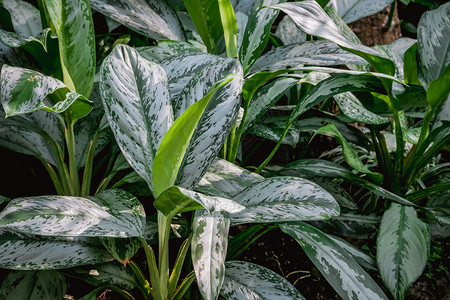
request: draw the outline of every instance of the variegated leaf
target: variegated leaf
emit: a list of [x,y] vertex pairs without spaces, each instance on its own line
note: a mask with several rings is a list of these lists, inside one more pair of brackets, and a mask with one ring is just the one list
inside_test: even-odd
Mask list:
[[92,8],[139,33],[156,40],[166,39],[173,40],[184,40],[184,34],[180,23],[176,15],[168,5],[164,1],[158,0],[137,0],[132,2],[123,0],[90,0]]
[[0,268],[20,270],[35,270],[62,269],[87,264],[102,263],[112,260],[113,258],[96,239],[90,238],[72,238],[74,237],[65,238],[45,237],[33,235],[29,235],[0,229]]
[[254,7],[259,7],[249,16],[240,47],[238,56],[243,66],[244,74],[247,73],[258,58],[262,54],[269,37],[271,27],[278,15],[278,12],[265,6],[274,5],[284,0],[258,0]]
[[239,194],[233,199],[238,203],[246,207],[244,210],[230,215],[232,224],[253,223],[278,222],[306,220],[319,220],[326,219],[339,215],[339,206],[333,197],[318,185],[303,178],[285,177],[272,177],[256,183]]
[[262,266],[243,261],[229,261],[225,263],[226,270],[225,273],[225,277],[222,289],[220,293],[225,299],[229,300],[233,299],[244,300],[251,299],[258,300],[269,299],[273,300],[292,299],[300,300],[305,299],[291,283],[281,276],[274,272]]
[[125,266],[128,265],[127,264],[136,253],[142,245],[138,239],[133,238],[99,237],[104,246],[108,251],[114,258]]
[[288,45],[301,43],[306,41],[307,35],[302,31],[298,28],[289,16],[284,16],[282,20],[279,23],[276,29],[275,34],[282,41],[285,46]]
[[290,68],[300,67],[304,64],[309,65],[328,66],[350,64],[368,64],[365,60],[358,56],[341,49],[336,43],[322,40],[320,41],[314,41],[304,42],[300,44],[296,44],[278,47],[265,53],[256,61],[251,70],[251,73],[263,71],[275,71]]
[[348,0],[344,1],[340,0],[331,0],[328,5],[332,6],[339,14],[343,18],[346,23],[350,23],[356,21],[365,17],[373,15],[384,9],[390,5],[394,0],[383,0],[379,1],[365,0]]
[[0,214],[0,228],[11,230],[22,233],[49,236],[62,236],[71,237],[75,236],[94,237],[142,237],[144,232],[145,213],[142,206],[136,198],[127,192],[119,190],[108,190],[93,197],[86,198],[67,196],[39,196],[13,199]]
[[157,46],[142,47],[136,48],[141,56],[149,60],[157,63],[164,59],[167,59],[176,56],[180,55],[193,54],[199,54],[202,52],[197,48],[187,42],[180,41],[166,40],[159,41]]
[[327,236],[337,244],[349,254],[351,255],[354,260],[358,262],[361,266],[374,270],[376,270],[376,263],[375,259],[358,248],[349,242],[341,238],[335,236],[329,235]]
[[251,127],[248,131],[248,133],[276,142],[278,142],[284,134],[283,139],[281,143],[285,145],[289,145],[295,147],[299,143],[300,133],[299,127],[294,124],[284,133],[286,125],[287,116],[273,116],[269,117],[264,117],[263,120],[257,123]]
[[427,88],[431,81],[435,80],[444,74],[445,70],[450,62],[450,53],[449,49],[450,39],[448,38],[450,35],[450,21],[449,17],[450,13],[450,3],[445,3],[435,10],[431,10],[423,14],[418,24],[417,37],[419,60],[419,78],[424,86]]
[[22,299],[31,300],[59,299],[63,299],[64,297],[67,286],[64,277],[56,271],[21,271],[17,272],[10,272],[0,286],[0,298],[6,300]]
[[199,289],[203,297],[207,300],[217,299],[225,276],[225,261],[228,243],[228,233],[231,221],[227,218],[225,213],[216,211],[211,214],[205,210],[196,210],[193,222],[193,230],[191,245],[192,261],[194,268]]
[[218,196],[228,198],[232,198],[250,186],[264,179],[263,177],[258,174],[249,171],[225,160],[216,158],[208,170],[194,189],[200,192],[212,196]]
[[94,79],[96,64],[95,41],[94,27],[89,0],[56,0],[54,1],[46,1],[42,4],[45,4],[48,14],[57,33],[58,37],[59,50],[64,82],[72,91],[77,92],[89,98],[94,83]]
[[5,64],[12,66],[20,66],[30,68],[34,68],[30,66],[34,65],[33,64],[29,58],[23,53],[22,49],[15,49],[8,46],[1,42],[0,43],[0,68]]
[[305,223],[297,222],[299,223],[281,224],[280,227],[284,232],[290,235],[300,244],[307,255],[339,295],[344,299],[389,299],[375,282],[350,255],[326,234],[312,226]]
[[422,273],[426,265],[430,251],[430,231],[428,225],[422,222],[418,217],[414,208],[393,203],[389,209],[384,213],[379,230],[377,241],[377,265],[384,282],[395,299],[404,299],[407,290],[411,283],[415,281]]
[[158,148],[163,138],[173,121],[173,116],[170,104],[170,97],[166,75],[163,69],[157,65],[149,62],[140,56],[136,50],[124,45],[117,45],[112,52],[105,60],[102,65],[100,86],[105,112],[117,142],[127,160],[136,172],[152,187],[152,165]]
[[342,113],[346,116],[355,121],[367,124],[371,124],[375,125],[380,124],[385,124],[390,121],[385,117],[380,116],[374,113],[365,108],[356,96],[351,93],[347,92],[347,93],[338,94],[333,97]]

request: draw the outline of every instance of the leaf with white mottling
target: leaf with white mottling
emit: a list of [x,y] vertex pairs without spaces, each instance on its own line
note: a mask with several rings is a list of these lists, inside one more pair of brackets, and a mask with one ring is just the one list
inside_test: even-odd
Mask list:
[[232,198],[255,183],[265,179],[258,174],[249,171],[225,160],[216,158],[208,170],[194,189],[200,192],[212,196],[218,196],[228,198]]
[[55,0],[51,1],[44,1],[43,3],[57,33],[62,71],[65,84],[73,91],[83,95],[88,98],[93,87],[96,64],[95,41],[94,27],[89,0]]
[[350,23],[356,21],[365,17],[373,15],[381,11],[390,5],[394,0],[383,0],[379,1],[367,0],[331,0],[328,5],[332,6],[339,14],[343,18],[346,23]]
[[0,228],[11,230],[22,233],[48,236],[71,237],[77,236],[90,237],[142,237],[144,232],[145,213],[142,206],[136,198],[127,192],[119,190],[108,190],[93,197],[85,198],[69,196],[37,196],[12,199],[0,214]]
[[193,222],[193,231],[191,244],[192,262],[195,271],[196,277],[200,292],[206,300],[217,299],[225,276],[225,261],[228,243],[228,233],[230,226],[230,221],[223,212],[213,212],[212,214],[204,210],[196,210]]
[[233,200],[246,207],[244,210],[230,215],[232,224],[278,222],[306,220],[321,220],[340,215],[339,205],[332,196],[318,185],[303,178],[285,177],[272,177],[256,183],[239,194]]
[[230,261],[225,263],[226,270],[222,289],[220,293],[226,300],[230,299],[246,300],[250,299],[255,300],[261,300],[265,299],[276,300],[292,299],[301,300],[305,299],[291,283],[281,276],[274,272],[262,266],[243,261]]
[[0,229],[0,267],[3,268],[19,270],[32,270],[61,269],[68,268],[80,265],[106,262],[114,259],[104,248],[101,244],[94,244],[98,241],[91,238],[57,238],[23,234]]
[[248,131],[248,133],[276,142],[278,142],[284,134],[283,139],[281,143],[285,145],[289,145],[295,148],[299,141],[300,136],[300,131],[298,127],[294,125],[290,126],[286,133],[284,133],[286,125],[287,116],[268,116],[270,117],[265,117],[259,122],[252,126]]
[[306,33],[305,33],[298,28],[289,16],[284,16],[282,20],[279,23],[276,29],[275,34],[276,36],[280,38],[284,45],[288,45],[301,43],[306,41],[306,37],[307,37]]
[[175,13],[164,1],[156,0],[137,0],[133,1],[117,0],[90,0],[92,8],[139,33],[156,40],[166,39],[173,40],[184,40],[184,34],[180,23]]
[[426,265],[430,251],[430,231],[428,225],[422,222],[418,217],[414,208],[400,205],[393,203],[389,209],[384,213],[379,230],[377,241],[377,264],[384,282],[387,286],[395,299],[403,299],[410,284],[416,280],[422,273]]
[[164,59],[167,59],[178,55],[195,54],[200,54],[201,52],[198,48],[194,47],[191,43],[181,41],[165,40],[159,41],[157,46],[153,46],[143,47],[136,48],[140,55],[150,61],[158,62]]
[[22,271],[17,272],[12,272],[8,274],[0,286],[0,298],[6,300],[13,300],[17,299],[28,300],[63,299],[67,288],[64,277],[56,271],[32,271],[28,272]]
[[338,94],[333,97],[335,100],[341,111],[344,115],[357,122],[374,125],[381,124],[385,124],[390,121],[385,117],[380,116],[366,109],[358,99],[351,93],[347,92],[347,93]]
[[335,236],[329,235],[328,236],[329,238],[339,245],[339,246],[350,254],[354,260],[358,262],[361,266],[374,270],[376,270],[376,263],[375,259],[358,248],[349,242],[341,238]]
[[336,44],[337,43],[322,40],[320,41],[312,41],[304,42],[300,44],[296,44],[278,47],[265,53],[256,61],[251,70],[251,73],[263,71],[273,71],[282,70],[288,68],[295,68],[304,64],[311,65],[326,66],[350,64],[368,64],[365,60],[358,56],[342,49]]
[[131,259],[136,253],[142,245],[138,239],[133,238],[99,237],[104,246],[108,251],[114,258],[125,266]]
[[427,88],[431,81],[435,80],[444,74],[445,70],[450,62],[450,53],[449,49],[450,45],[450,39],[448,38],[450,35],[450,3],[445,3],[437,9],[428,11],[422,15],[418,25],[417,34],[418,39],[419,69],[419,77],[423,85]]
[[389,299],[375,282],[353,258],[333,240],[326,234],[314,227],[305,223],[298,222],[289,224],[280,224],[280,228],[286,233],[293,237],[302,247],[306,254],[339,295],[344,299],[366,299],[370,300],[379,299]]
[[173,122],[173,118],[166,74],[160,66],[149,62],[141,57],[136,50],[124,45],[117,45],[109,56],[103,62],[101,70],[100,88],[107,117],[118,144],[127,160],[136,172],[152,187],[152,165],[159,146],[164,136]]

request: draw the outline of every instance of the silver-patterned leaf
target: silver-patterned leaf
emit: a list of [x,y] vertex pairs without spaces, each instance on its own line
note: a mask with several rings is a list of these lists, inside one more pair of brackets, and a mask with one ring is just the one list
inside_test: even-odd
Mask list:
[[365,17],[373,15],[384,9],[390,5],[394,0],[381,0],[376,1],[368,0],[331,0],[328,5],[332,6],[338,13],[343,19],[346,23],[350,23],[358,20]]
[[248,133],[276,142],[278,142],[281,138],[285,134],[281,143],[287,145],[294,147],[299,143],[299,137],[300,131],[298,127],[294,125],[290,126],[287,132],[284,134],[284,129],[285,131],[287,116],[271,116],[269,117],[264,117],[263,120],[257,123],[251,127],[248,131]]
[[377,264],[382,278],[388,288],[395,299],[404,299],[407,290],[411,283],[415,281],[422,273],[426,265],[430,251],[430,231],[428,225],[422,222],[418,217],[414,208],[393,203],[389,209],[384,213],[379,230],[377,241]]
[[233,199],[238,203],[246,207],[244,210],[230,215],[232,224],[272,222],[298,221],[301,220],[321,220],[336,216],[340,213],[339,206],[332,196],[318,185],[303,178],[287,177],[272,177],[256,183],[239,194]]
[[306,41],[307,35],[302,31],[298,28],[289,16],[284,16],[282,20],[279,23],[276,29],[275,34],[282,41],[285,46],[288,45],[301,43]]
[[13,300],[17,299],[30,300],[61,299],[63,299],[67,286],[64,277],[56,271],[21,271],[17,272],[10,272],[0,286],[0,298],[6,300]]
[[336,95],[333,97],[338,105],[340,110],[344,115],[357,122],[376,125],[379,124],[385,124],[389,122],[388,118],[380,116],[372,112],[365,108],[356,96],[349,92]]
[[125,191],[117,190],[108,190],[93,197],[86,198],[67,196],[38,196],[12,199],[0,214],[0,228],[22,233],[49,236],[61,236],[72,237],[76,236],[93,237],[142,237],[145,229],[145,216],[143,207],[135,197]]
[[230,221],[223,212],[217,212],[210,213],[205,210],[197,210],[194,216],[193,223],[191,247],[192,261],[196,276],[197,283],[201,294],[207,300],[217,299],[225,276],[225,261],[228,243],[228,233],[230,225]]
[[362,266],[369,269],[376,270],[376,260],[372,257],[361,250],[352,244],[341,238],[335,236],[329,235],[328,236],[343,249],[349,253],[353,258],[356,261]]
[[307,255],[339,295],[344,299],[365,299],[369,300],[380,299],[389,299],[375,282],[350,255],[326,234],[314,227],[305,223],[280,224],[280,228],[286,233],[290,235],[300,244]]
[[140,56],[136,50],[124,45],[117,45],[112,52],[105,60],[102,65],[100,87],[106,115],[117,142],[127,160],[136,172],[152,187],[152,171],[151,167],[158,148],[165,134],[173,122],[173,117],[166,74],[160,66],[149,62]]
[[0,268],[20,270],[34,270],[63,269],[81,265],[99,263],[105,262],[113,260],[113,257],[106,251],[102,245],[92,238],[65,238],[45,237],[33,235],[29,235],[0,229]]
[[127,238],[105,237],[99,237],[104,246],[108,251],[114,258],[125,266],[128,265],[127,264],[136,253],[142,245],[140,241],[136,238]]
[[167,59],[178,55],[189,54],[200,54],[201,52],[198,48],[194,47],[191,43],[181,41],[165,40],[159,41],[157,46],[142,47],[136,48],[141,56],[145,58],[150,61],[156,62],[157,63],[164,59]]
[[228,300],[270,300],[277,300],[292,299],[301,300],[305,299],[291,283],[281,276],[274,272],[262,266],[243,261],[229,261],[225,263],[226,267],[225,278],[221,292],[220,292],[223,297]]
[[117,0],[90,0],[92,8],[139,33],[156,40],[166,39],[173,40],[185,40],[181,25],[176,15],[168,5],[164,1],[158,0],[137,0],[133,1]]

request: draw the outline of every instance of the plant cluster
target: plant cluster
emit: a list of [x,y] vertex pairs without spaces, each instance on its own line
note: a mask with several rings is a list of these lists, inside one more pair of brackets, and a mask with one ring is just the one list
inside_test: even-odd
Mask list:
[[[192,297],[238,299],[303,299],[301,292],[280,275],[264,267],[236,259],[256,238],[277,227],[297,241],[317,268],[343,299],[403,299],[409,286],[421,275],[429,259],[432,236],[448,236],[449,216],[450,164],[446,158],[450,138],[449,79],[450,3],[424,13],[417,27],[417,39],[403,38],[387,46],[364,47],[346,24],[379,11],[394,1],[357,0],[351,3],[338,1],[226,0],[194,0],[176,1],[150,0],[42,0],[32,3],[21,0],[0,0],[0,146],[39,159],[54,185],[55,194],[14,198],[0,197],[0,268],[9,270],[0,285],[1,299],[63,299],[72,277],[92,284],[92,290],[80,299],[96,299],[97,292],[110,289],[127,299],[188,299]],[[318,157],[306,157],[308,141],[321,134],[333,137],[340,146]],[[376,259],[349,242],[347,238],[367,239],[376,237]],[[268,154],[253,167],[246,164],[259,150],[270,145]],[[386,286],[381,288],[366,270],[377,270]],[[288,163],[273,163],[282,148],[288,155]],[[238,235],[229,235],[231,226],[244,225]],[[244,144],[253,138],[262,141],[248,149]],[[176,244],[180,248],[173,258],[168,250]],[[339,109],[326,109],[334,102]]]

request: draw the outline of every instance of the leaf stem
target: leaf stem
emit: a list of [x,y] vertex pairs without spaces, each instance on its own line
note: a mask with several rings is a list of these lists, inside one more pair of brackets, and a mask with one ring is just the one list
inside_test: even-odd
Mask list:
[[265,167],[270,161],[273,157],[277,151],[279,147],[284,139],[291,125],[291,123],[288,123],[281,137],[275,146],[272,151],[263,163],[256,169],[255,173],[259,174]]
[[74,126],[74,122],[68,112],[66,112],[66,122],[67,122],[65,130],[65,134],[67,149],[69,164],[69,169],[70,185],[71,191],[73,196],[77,196],[80,195],[80,185],[79,181],[77,165],[76,164],[75,149]]
[[138,238],[143,246],[144,251],[146,256],[148,267],[150,280],[152,289],[152,293],[153,299],[158,300],[163,300],[165,299],[161,293],[161,285],[159,275],[158,267],[156,263],[156,259],[154,253],[152,249],[147,243],[144,238]]
[[90,193],[91,181],[92,177],[93,163],[95,152],[96,145],[98,140],[98,132],[91,141],[89,145],[86,160],[84,171],[82,184],[81,189],[81,196],[88,196]]

